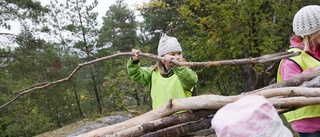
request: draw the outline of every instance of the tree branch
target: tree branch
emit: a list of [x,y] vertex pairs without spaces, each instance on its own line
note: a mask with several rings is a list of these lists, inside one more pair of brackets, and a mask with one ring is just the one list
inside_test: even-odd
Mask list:
[[142,137],[168,137],[179,136],[187,134],[191,132],[195,132],[200,130],[202,129],[206,129],[211,127],[211,122],[212,116],[209,116],[197,121],[193,121],[186,123],[185,123],[178,125],[163,129],[155,132],[149,133],[145,135],[141,136]]
[[[277,83],[271,85],[258,89],[248,92],[244,92],[240,94],[244,95],[251,94],[259,92],[263,90],[275,88],[285,87],[289,87],[296,86],[315,87],[317,82],[316,83],[317,79],[320,79],[320,70],[317,70],[306,74],[302,74],[294,78],[290,79]],[[312,83],[308,82],[312,80]],[[316,79],[314,78],[319,77]],[[314,79],[316,80],[313,80]],[[318,83],[319,85],[319,82]]]
[[[223,61],[219,61],[211,62],[213,61],[205,62],[178,62],[174,60],[171,61],[176,65],[183,66],[205,66],[207,67],[227,65],[238,65],[256,63],[263,63],[289,57],[296,56],[300,54],[300,52],[292,53],[294,52],[281,52],[283,53],[279,53],[261,56],[261,57],[246,59],[229,60]],[[19,94],[8,102],[0,106],[0,110],[1,109],[10,104],[16,100],[21,96],[25,94],[29,93],[35,90],[38,90],[46,88],[59,83],[67,81],[73,77],[77,71],[81,69],[82,67],[106,60],[111,59],[122,56],[130,56],[133,54],[130,52],[122,52],[124,53],[119,53],[104,57],[80,64],[74,69],[68,77],[56,81],[50,82],[42,82],[47,84],[35,87],[32,86],[23,90],[17,91],[21,93]],[[139,55],[153,59],[160,60],[162,60],[162,57],[159,57],[155,55],[147,53],[140,53]]]

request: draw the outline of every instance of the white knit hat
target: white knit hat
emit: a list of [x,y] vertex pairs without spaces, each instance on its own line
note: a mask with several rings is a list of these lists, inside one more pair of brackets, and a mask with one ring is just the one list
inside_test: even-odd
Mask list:
[[320,6],[318,5],[310,5],[302,8],[298,11],[294,17],[293,22],[293,31],[294,31],[296,35],[304,37],[303,36],[309,35],[316,32],[320,30]]
[[256,95],[250,95],[241,98],[233,103],[230,103],[218,110],[211,121],[212,127],[215,130],[217,137],[293,137],[291,131],[284,125],[275,108],[265,97]]
[[179,42],[178,41],[175,37],[170,37],[165,34],[163,34],[159,42],[158,49],[158,56],[161,56],[171,52],[182,52],[182,49]]

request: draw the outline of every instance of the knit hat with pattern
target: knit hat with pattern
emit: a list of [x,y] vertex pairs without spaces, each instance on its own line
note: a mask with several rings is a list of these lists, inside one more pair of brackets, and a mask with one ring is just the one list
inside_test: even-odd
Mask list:
[[320,6],[318,5],[311,5],[301,8],[295,15],[293,21],[293,31],[294,31],[296,35],[304,37],[303,36],[309,35],[316,32],[320,30]]
[[171,37],[166,35],[167,34],[163,34],[163,35],[160,40],[159,42],[158,49],[158,56],[162,56],[168,53],[173,52],[182,52],[182,49],[179,42],[178,41],[175,37]]

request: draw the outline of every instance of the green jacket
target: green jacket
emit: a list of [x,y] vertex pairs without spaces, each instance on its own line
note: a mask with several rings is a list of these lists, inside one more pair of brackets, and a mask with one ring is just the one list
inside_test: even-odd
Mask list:
[[191,96],[191,91],[194,87],[198,81],[198,77],[196,73],[192,70],[190,68],[186,67],[175,66],[169,74],[165,76],[162,76],[158,70],[153,71],[153,68],[141,67],[139,62],[134,63],[131,59],[129,59],[127,65],[127,67],[128,73],[131,79],[140,83],[147,85],[149,85],[151,90],[152,106],[153,109],[157,108],[161,106],[169,101],[169,99],[175,99],[189,97]]

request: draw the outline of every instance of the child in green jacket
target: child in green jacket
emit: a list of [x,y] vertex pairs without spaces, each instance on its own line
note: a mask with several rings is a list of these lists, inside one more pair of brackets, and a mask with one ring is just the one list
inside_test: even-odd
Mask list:
[[171,99],[175,99],[189,97],[193,94],[191,92],[196,84],[198,80],[198,76],[194,71],[187,67],[181,66],[176,66],[170,62],[171,60],[184,61],[182,53],[182,49],[178,40],[174,37],[170,37],[164,34],[161,38],[159,43],[158,50],[158,56],[162,57],[162,60],[157,62],[154,68],[149,68],[141,67],[139,62],[141,57],[139,56],[140,50],[132,49],[132,56],[129,60],[127,64],[127,68],[129,76],[134,80],[140,83],[148,85],[151,87],[152,108],[155,109],[165,104]]

